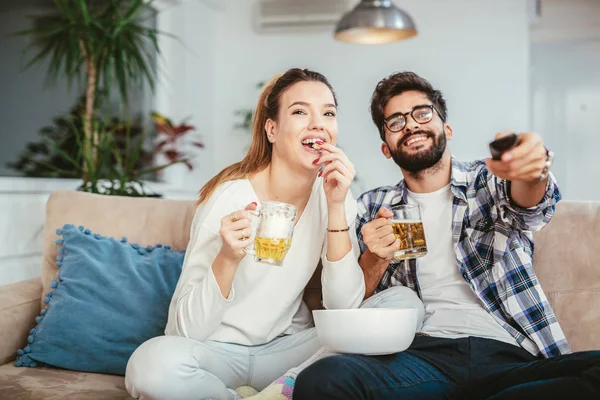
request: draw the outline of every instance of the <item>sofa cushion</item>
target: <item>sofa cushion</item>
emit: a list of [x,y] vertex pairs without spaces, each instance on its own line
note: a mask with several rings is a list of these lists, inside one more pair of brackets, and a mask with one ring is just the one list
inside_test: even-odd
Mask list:
[[95,232],[99,232],[106,236],[128,237],[129,241],[144,246],[160,243],[170,244],[174,249],[185,250],[189,241],[190,227],[196,207],[195,200],[182,200],[110,196],[74,191],[59,190],[52,193],[47,203],[43,234],[43,250],[41,272],[42,283],[44,288],[41,298],[42,308],[44,296],[51,289],[50,284],[58,270],[56,265],[57,247],[54,242],[57,238],[56,228],[68,224],[83,225]]
[[17,368],[10,364],[0,366],[0,399],[21,400],[36,400],[40,399],[49,400],[117,400],[131,399],[125,388],[123,377],[119,376],[77,372],[50,368],[40,368],[32,369]]
[[0,339],[0,365],[15,361],[16,350],[24,344],[28,332],[35,326],[35,316],[40,314],[39,296],[41,285],[41,281],[38,277],[28,281],[24,281],[1,287],[0,288]]
[[600,329],[600,308],[594,305],[600,304],[600,268],[598,268],[598,239],[600,235],[600,202],[582,201],[562,201],[557,204],[556,214],[545,228],[535,233],[534,267],[538,278],[549,299],[551,305],[573,351],[592,350],[600,350],[600,337],[597,333]]
[[600,350],[600,314],[600,309],[594,305],[600,302],[600,288],[594,289],[568,290],[547,293],[551,305],[555,313],[573,351]]
[[73,370],[124,375],[128,359],[135,349],[146,340],[163,334],[167,319],[169,304],[180,274],[184,255],[160,244],[153,246],[142,247],[136,244],[127,244],[127,239],[118,240],[93,233],[82,226],[66,225],[56,232],[63,237],[55,242],[60,246],[56,263],[60,267],[57,280],[53,281],[54,290],[49,292],[44,300],[47,305],[36,319],[38,323],[28,338],[28,345],[18,352],[16,366],[35,366],[40,363]]

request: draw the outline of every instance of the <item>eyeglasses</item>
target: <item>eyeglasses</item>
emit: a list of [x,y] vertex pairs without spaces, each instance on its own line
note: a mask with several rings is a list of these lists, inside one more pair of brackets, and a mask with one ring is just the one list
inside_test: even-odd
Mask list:
[[437,112],[437,111],[433,105],[421,105],[414,108],[414,109],[406,113],[396,113],[384,120],[384,123],[388,130],[392,132],[398,132],[405,128],[407,121],[407,116],[410,115],[413,119],[415,121],[420,124],[424,124],[429,122],[433,119],[434,111]]

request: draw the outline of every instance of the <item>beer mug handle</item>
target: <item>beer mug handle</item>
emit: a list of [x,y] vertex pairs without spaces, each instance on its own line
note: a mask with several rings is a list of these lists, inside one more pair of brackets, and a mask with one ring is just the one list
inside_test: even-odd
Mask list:
[[[258,218],[260,214],[258,209],[256,210],[248,210],[248,213],[252,215],[253,217],[251,223],[251,238],[255,238],[256,232],[258,225]],[[245,253],[255,257],[256,253],[254,249],[254,245],[253,243],[248,246],[244,248],[243,249]]]

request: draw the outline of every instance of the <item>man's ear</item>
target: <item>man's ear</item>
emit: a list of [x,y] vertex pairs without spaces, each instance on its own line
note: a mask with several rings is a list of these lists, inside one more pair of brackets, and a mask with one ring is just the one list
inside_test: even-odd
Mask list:
[[274,143],[277,132],[277,127],[276,122],[269,118],[265,123],[265,131],[267,135],[267,137],[270,143]]
[[447,140],[452,140],[453,136],[453,132],[452,127],[448,124],[444,124],[445,135]]
[[389,159],[392,157],[391,152],[387,143],[383,142],[381,146],[381,150],[384,156],[388,159]]

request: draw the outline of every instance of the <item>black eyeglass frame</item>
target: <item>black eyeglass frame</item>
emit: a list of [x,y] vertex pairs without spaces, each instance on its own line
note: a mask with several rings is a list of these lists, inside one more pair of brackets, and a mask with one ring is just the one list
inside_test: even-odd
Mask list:
[[[402,131],[406,127],[407,121],[407,116],[410,115],[413,120],[420,124],[425,124],[430,122],[433,118],[434,113],[438,114],[442,120],[442,122],[445,122],[441,115],[437,110],[434,105],[424,104],[426,105],[421,105],[414,107],[411,111],[404,113],[400,113],[400,112],[392,114],[391,116],[384,120],[384,125],[389,131],[394,133]],[[432,111],[431,118],[426,121],[422,122],[417,121],[414,117],[413,114],[415,111],[424,109],[425,108],[430,108]],[[401,115],[404,119],[404,123],[401,128],[397,129],[391,129],[388,123],[391,119],[399,117]]]

